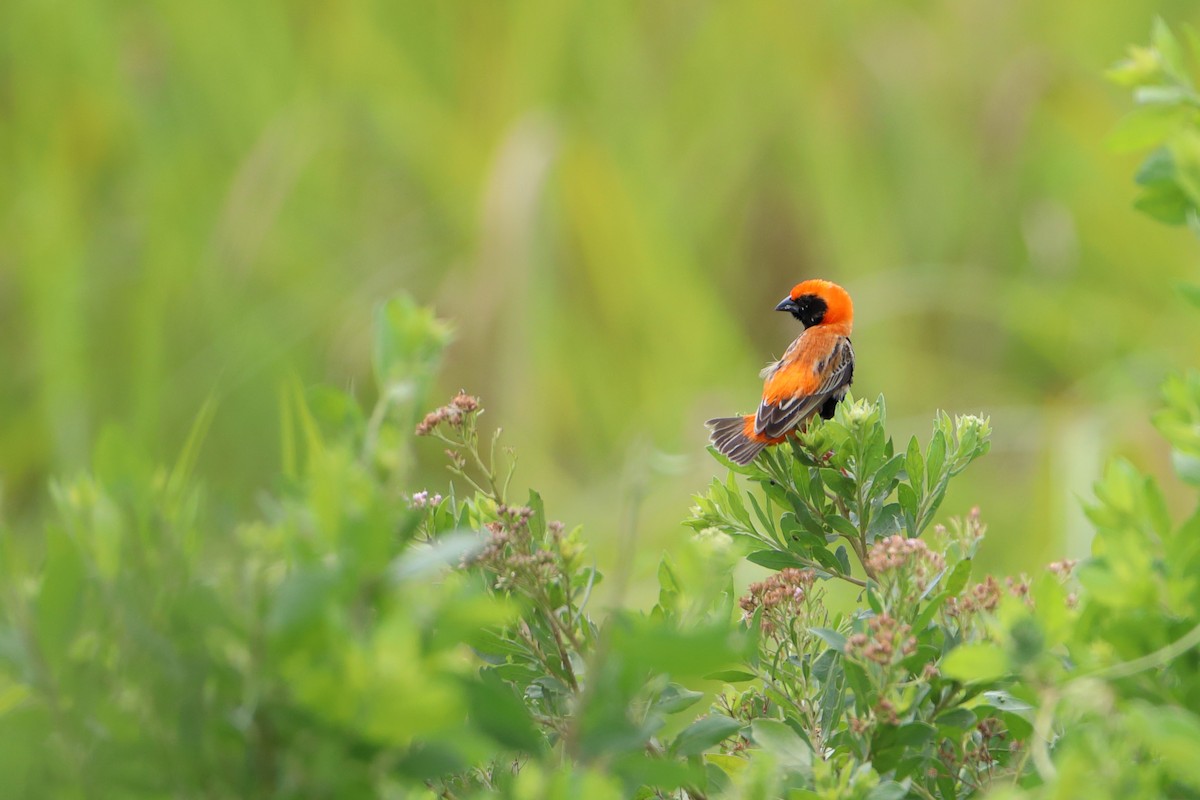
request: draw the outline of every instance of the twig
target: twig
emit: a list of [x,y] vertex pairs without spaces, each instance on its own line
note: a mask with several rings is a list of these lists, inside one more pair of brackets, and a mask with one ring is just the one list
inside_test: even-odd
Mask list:
[[1043,697],[1043,701],[1035,717],[1033,728],[1034,740],[1031,744],[1031,756],[1042,779],[1046,784],[1053,781],[1057,775],[1057,771],[1050,757],[1049,750],[1049,740],[1058,699],[1055,693],[1048,691]]
[[1111,679],[1129,677],[1139,672],[1163,665],[1200,644],[1200,625],[1198,625],[1178,639],[1151,653],[1133,660],[1108,666],[1081,677]]

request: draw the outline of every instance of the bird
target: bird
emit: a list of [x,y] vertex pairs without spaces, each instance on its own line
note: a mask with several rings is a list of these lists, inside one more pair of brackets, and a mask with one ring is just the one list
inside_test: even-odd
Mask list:
[[854,353],[850,338],[853,324],[853,304],[848,292],[840,286],[827,280],[813,279],[796,284],[774,310],[788,312],[805,327],[778,360],[768,364],[759,374],[765,384],[757,413],[708,420],[705,424],[710,429],[710,440],[715,449],[731,461],[743,466],[751,463],[766,446],[779,444],[816,414],[829,420],[852,382],[854,371]]

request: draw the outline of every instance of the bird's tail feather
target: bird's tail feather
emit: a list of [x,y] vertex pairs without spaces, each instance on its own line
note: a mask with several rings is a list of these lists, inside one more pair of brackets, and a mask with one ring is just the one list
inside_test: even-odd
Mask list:
[[732,461],[740,465],[746,465],[753,461],[760,451],[766,446],[768,442],[756,439],[747,433],[747,422],[753,419],[753,415],[710,419],[705,424],[710,430],[710,441],[717,450]]

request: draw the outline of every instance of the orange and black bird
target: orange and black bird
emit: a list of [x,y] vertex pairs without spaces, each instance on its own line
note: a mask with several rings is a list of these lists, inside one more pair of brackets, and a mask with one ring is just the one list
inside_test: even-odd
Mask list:
[[761,402],[755,414],[707,420],[706,424],[711,431],[710,440],[717,450],[737,464],[748,465],[765,446],[779,443],[816,413],[829,420],[852,382],[854,366],[854,354],[850,339],[853,319],[853,305],[849,294],[841,287],[829,281],[813,279],[797,284],[775,310],[789,312],[804,326],[804,330],[789,346],[780,359],[766,366],[759,375],[765,380]]

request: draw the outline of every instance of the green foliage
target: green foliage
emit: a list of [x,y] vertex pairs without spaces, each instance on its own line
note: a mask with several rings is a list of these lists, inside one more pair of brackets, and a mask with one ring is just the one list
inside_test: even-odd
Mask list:
[[[448,338],[445,327],[403,297],[382,307],[375,330],[379,397],[369,415],[351,397],[329,390],[285,392],[283,402],[285,469],[279,490],[262,500],[262,515],[236,524],[214,518],[190,468],[211,409],[200,418],[189,446],[171,471],[155,468],[115,431],[98,443],[93,473],[54,485],[57,518],[46,526],[40,549],[7,533],[1,543],[0,738],[9,744],[0,756],[8,796],[325,796],[495,792],[524,796],[625,796],[642,787],[705,786],[709,779],[698,756],[741,727],[719,715],[680,717],[702,698],[708,675],[745,659],[750,642],[728,613],[701,620],[678,613],[617,613],[597,625],[585,610],[600,575],[587,562],[579,534],[548,518],[536,492],[522,505],[510,505],[511,454],[480,444],[478,402],[463,393],[419,422],[415,432],[442,441],[467,495],[412,492],[406,481],[420,400]],[[716,562],[697,556],[709,572]]]
[[[975,575],[974,558],[986,531],[977,510],[944,526],[934,521],[950,482],[990,447],[988,420],[938,414],[929,441],[897,448],[887,433],[884,401],[849,400],[791,440],[709,486],[686,522],[697,534],[662,559],[658,603],[646,614],[624,608],[596,617],[589,601],[602,576],[588,562],[581,532],[549,518],[538,493],[513,501],[514,454],[480,429],[480,401],[462,392],[422,418],[418,410],[449,334],[430,314],[402,298],[383,307],[377,319],[378,400],[368,414],[350,397],[327,389],[283,393],[285,471],[259,516],[235,524],[215,518],[191,470],[213,408],[206,407],[174,468],[157,469],[115,430],[97,444],[93,473],[54,485],[57,514],[38,549],[9,534],[3,540],[0,730],[4,773],[17,796],[306,795],[706,798],[960,798],[998,789],[1032,797],[1075,793],[1101,771],[1109,797],[1194,793],[1200,788],[1192,754],[1200,738],[1196,646],[1200,641],[1200,513],[1176,526],[1157,483],[1120,460],[1108,469],[1087,512],[1096,529],[1093,557],[1079,565],[1063,561],[1030,580]],[[1200,380],[1169,380],[1157,423],[1172,445],[1181,477],[1193,482]],[[444,448],[454,482],[443,494],[411,490],[407,477],[416,436]],[[772,573],[738,595],[731,574],[742,557]],[[853,595],[834,602],[834,583]]]
[[[1176,526],[1156,483],[1116,461],[1096,488],[1094,556],[1081,565],[1061,561],[1039,576],[1002,581],[973,573],[985,529],[977,510],[944,526],[934,521],[950,482],[989,448],[988,420],[938,414],[929,441],[897,448],[887,433],[884,402],[845,401],[829,421],[814,420],[799,436],[708,487],[687,522],[697,535],[662,559],[658,603],[646,614],[625,608],[596,616],[589,600],[602,577],[588,561],[582,533],[550,518],[536,491],[514,502],[514,454],[480,429],[481,403],[463,392],[421,418],[419,404],[449,336],[446,328],[406,298],[385,305],[377,319],[378,400],[368,414],[351,397],[328,390],[283,393],[285,472],[258,516],[235,524],[216,518],[190,469],[213,409],[207,407],[174,468],[156,468],[116,431],[97,443],[93,473],[54,485],[57,513],[38,549],[9,534],[3,538],[0,712],[4,773],[16,796],[302,795],[707,798],[960,798],[998,789],[1031,797],[1076,793],[1099,770],[1112,797],[1194,793],[1199,787],[1192,754],[1200,733],[1195,645],[1200,644],[1200,513]],[[1158,422],[1190,481],[1200,381],[1170,380]],[[407,473],[418,438],[444,448],[454,481],[443,494],[410,489]],[[731,575],[741,557],[772,573],[738,593]],[[836,583],[852,593],[835,602]]]
[[[1091,558],[1078,566],[1079,595],[1068,595],[1073,610],[1064,616],[1057,602],[1045,603],[1063,590],[1046,581],[1034,587],[1035,606],[1030,612],[998,617],[1001,633],[1016,646],[1007,659],[1023,682],[1023,695],[1036,706],[1032,747],[1036,773],[1005,797],[1200,797],[1195,755],[1200,749],[1200,655],[1200,595],[1195,577],[1200,566],[1200,508],[1176,523],[1157,481],[1122,459],[1112,462],[1095,488],[1096,500],[1085,509],[1095,529]],[[1199,233],[1200,109],[1187,53],[1200,54],[1200,38],[1188,27],[1186,49],[1162,21],[1157,20],[1149,47],[1137,47],[1109,73],[1114,82],[1133,88],[1136,108],[1112,136],[1117,147],[1155,147],[1136,175],[1142,192],[1135,206],[1168,225],[1186,223]],[[1173,464],[1180,479],[1195,487],[1198,483],[1200,376],[1194,372],[1168,377],[1163,390],[1165,404],[1153,420],[1171,448]],[[1195,287],[1182,287],[1190,300],[1200,299]]]
[[[1021,774],[1026,759],[1016,745],[1028,738],[1030,725],[1018,712],[1030,708],[1012,699],[1007,642],[993,634],[992,616],[1002,604],[1029,589],[1018,581],[1003,591],[992,578],[970,586],[971,560],[984,533],[977,512],[923,538],[952,478],[988,449],[989,424],[980,418],[938,416],[929,444],[923,449],[915,439],[900,453],[886,434],[883,398],[875,403],[846,401],[828,423],[817,421],[788,446],[776,448],[747,467],[734,467],[754,488],[717,480],[699,500],[688,525],[743,541],[750,561],[781,571],[751,587],[740,602],[746,625],[757,634],[758,651],[717,702],[730,716],[747,721],[746,750],[736,762],[721,761],[732,776],[752,769],[744,762],[768,754],[775,786],[807,796],[861,797],[962,796],[1003,777]],[[850,612],[834,613],[821,582],[834,579],[858,586],[858,602]]]
[[[279,492],[264,501],[262,517],[235,524],[212,518],[202,490],[188,473],[195,449],[190,446],[173,470],[155,469],[119,434],[108,435],[97,446],[93,473],[55,484],[56,520],[46,525],[41,553],[9,534],[3,538],[3,672],[6,698],[0,738],[22,745],[4,750],[8,790],[27,796],[262,795],[304,786],[304,794],[358,792],[476,762],[496,747],[521,742],[521,722],[462,730],[462,715],[503,696],[462,655],[463,643],[479,629],[517,618],[515,607],[461,576],[446,576],[438,566],[453,558],[453,547],[417,549],[425,512],[404,501],[398,490],[408,463],[399,452],[375,459],[365,437],[399,438],[394,419],[412,416],[403,393],[385,391],[369,429],[353,400],[326,390],[309,399],[297,390],[283,402],[290,467]],[[381,353],[402,364],[403,380],[419,383],[436,364],[445,336],[426,314],[402,299],[386,306],[380,318]]]
[[[1134,206],[1157,220],[1174,225],[1200,222],[1197,211],[1200,206],[1200,135],[1197,130],[1200,101],[1192,76],[1193,69],[1183,47],[1162,20],[1158,19],[1155,23],[1150,47],[1131,47],[1128,58],[1110,69],[1108,75],[1113,82],[1133,89],[1136,108],[1124,117],[1108,139],[1113,148],[1134,150],[1152,146],[1156,147],[1143,163],[1136,176],[1141,192]],[[1193,30],[1188,28],[1188,39],[1193,51],[1200,41]]]
[[[853,577],[846,545],[871,575],[865,554],[879,540],[902,532],[916,538],[928,527],[944,497],[950,479],[988,450],[989,421],[970,416],[955,418],[939,414],[931,440],[924,453],[914,436],[904,453],[897,454],[885,430],[885,408],[882,396],[874,405],[862,401],[840,404],[832,421],[810,427],[787,447],[767,450],[761,458],[743,468],[710,451],[732,470],[727,482],[714,481],[707,494],[701,497],[688,525],[697,530],[712,528],[758,546],[748,560],[769,568],[804,567],[816,569],[821,577],[835,576],[863,586],[862,580]],[[733,473],[741,474],[761,487],[761,494],[743,494],[733,481]],[[846,544],[832,549],[842,539]]]

